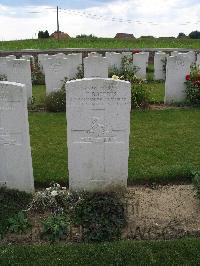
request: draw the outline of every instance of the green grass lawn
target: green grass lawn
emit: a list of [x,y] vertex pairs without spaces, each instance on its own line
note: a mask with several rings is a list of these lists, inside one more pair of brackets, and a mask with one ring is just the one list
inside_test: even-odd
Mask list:
[[[169,109],[167,110],[141,111],[133,111],[131,114],[131,123],[129,167],[129,183],[149,181],[154,182],[166,182],[174,180],[182,180],[189,177],[189,173],[193,170],[199,169],[200,165],[200,147],[199,143],[200,127],[200,109]],[[68,180],[67,167],[66,125],[65,113],[30,113],[29,116],[31,141],[34,175],[36,183],[41,185],[48,184],[53,180],[64,183]]]
[[65,48],[105,48],[103,49],[110,48],[184,48],[188,49],[193,48],[200,48],[200,44],[199,40],[189,39],[162,38],[152,39],[153,38],[126,40],[127,39],[122,40],[110,38],[102,38],[94,39],[86,38],[88,39],[83,38],[81,39],[71,38],[67,40],[62,40],[58,41],[50,39],[35,39],[12,41],[0,41],[0,50],[9,50],[32,49],[42,49]]
[[32,92],[34,100],[34,102],[38,105],[36,106],[44,105],[44,101],[46,93],[45,85],[33,85],[33,89]]
[[24,246],[0,246],[0,265],[4,266],[19,265],[66,265],[93,266],[97,265],[101,266],[116,265],[120,266],[147,265],[162,265],[164,266],[168,265],[173,266],[177,265],[190,266],[200,265],[200,238],[192,239],[188,238],[188,239],[169,241],[122,241],[110,243],[93,244],[61,245]]

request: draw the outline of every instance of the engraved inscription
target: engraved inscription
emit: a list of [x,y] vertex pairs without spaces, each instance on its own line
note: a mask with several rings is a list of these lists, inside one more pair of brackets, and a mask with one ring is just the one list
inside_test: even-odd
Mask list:
[[9,131],[4,128],[0,128],[0,146],[3,145],[13,145],[17,146],[21,145],[22,141],[22,137],[20,133],[9,132]]
[[9,95],[9,94],[8,90],[4,89],[3,90],[0,86],[1,91],[0,89],[0,101],[6,101]]

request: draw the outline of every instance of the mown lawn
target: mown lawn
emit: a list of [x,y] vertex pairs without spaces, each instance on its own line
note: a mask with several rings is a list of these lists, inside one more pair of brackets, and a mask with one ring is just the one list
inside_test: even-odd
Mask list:
[[[167,182],[175,180],[177,181],[187,179],[190,175],[190,171],[199,169],[200,165],[200,146],[199,142],[200,128],[200,109],[170,109],[166,110],[142,111],[133,111],[131,114],[131,127],[129,155],[129,176],[128,180],[130,184],[137,182]],[[33,162],[34,174],[35,180],[37,184],[44,185],[49,184],[52,180],[64,183],[68,180],[67,167],[66,124],[65,113],[30,113],[29,116],[31,141]]]
[[110,243],[93,244],[61,245],[26,246],[0,246],[0,265],[4,266],[15,265],[57,265],[77,265],[81,266],[86,265],[97,265],[101,266],[116,265],[120,266],[147,265],[161,265],[165,266],[168,265],[172,266],[177,265],[190,266],[200,265],[200,238],[193,239],[188,238],[188,239],[169,241],[122,241]]
[[58,41],[51,39],[34,39],[10,41],[0,41],[0,50],[9,50],[32,49],[44,49],[67,48],[105,48],[103,49],[110,48],[128,48],[132,49],[137,48],[184,48],[188,49],[193,48],[200,48],[200,44],[199,40],[191,39],[159,38],[132,39],[134,40],[129,39],[125,39],[101,38],[95,39],[87,38],[69,38],[71,39]]

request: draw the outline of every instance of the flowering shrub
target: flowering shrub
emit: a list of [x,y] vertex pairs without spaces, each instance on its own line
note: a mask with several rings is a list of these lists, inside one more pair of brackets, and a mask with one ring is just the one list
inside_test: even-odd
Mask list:
[[53,213],[62,213],[63,210],[62,199],[66,197],[67,193],[66,191],[66,187],[62,187],[58,184],[57,183],[53,183],[51,187],[46,188],[45,190],[36,192],[30,205],[28,210],[31,210],[40,212],[49,211],[49,210]]
[[187,101],[191,104],[200,105],[200,68],[195,66],[192,66],[191,69],[190,74],[186,75],[186,95]]
[[110,76],[115,80],[119,80],[117,79],[129,81],[131,84],[131,104],[132,108],[139,108],[143,109],[148,107],[149,106],[149,102],[150,94],[149,92],[144,85],[145,81],[141,79],[136,77],[135,73],[137,70],[137,68],[133,66],[133,63],[131,59],[131,63],[128,58],[124,57],[122,60],[122,64],[120,69],[114,68],[110,69],[109,76],[110,78]]

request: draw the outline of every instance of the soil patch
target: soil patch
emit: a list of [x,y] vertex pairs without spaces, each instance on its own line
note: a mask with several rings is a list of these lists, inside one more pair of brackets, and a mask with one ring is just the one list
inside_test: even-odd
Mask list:
[[[123,200],[125,204],[127,217],[127,225],[123,233],[122,238],[125,239],[153,240],[158,240],[180,238],[186,236],[200,236],[200,204],[199,200],[195,199],[192,185],[159,185],[151,188],[146,186],[135,186],[129,187]],[[41,239],[42,228],[41,221],[45,219],[50,213],[37,214],[35,213],[29,213],[28,217],[32,225],[32,228],[24,234],[14,234],[8,233],[0,242],[0,244],[43,244],[47,243],[47,239]],[[73,242],[81,242],[82,238],[82,229],[73,227],[70,230],[69,235],[64,238],[60,243]]]

